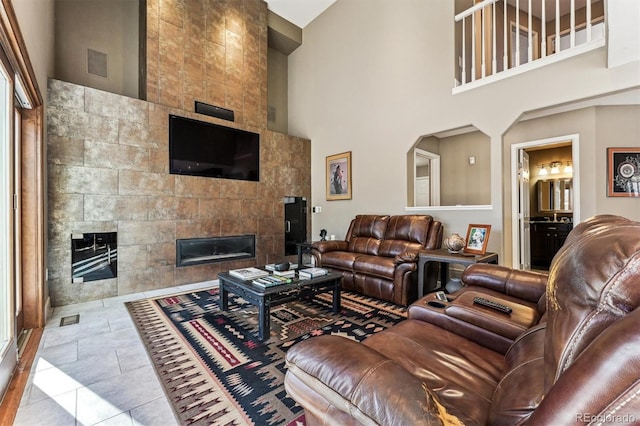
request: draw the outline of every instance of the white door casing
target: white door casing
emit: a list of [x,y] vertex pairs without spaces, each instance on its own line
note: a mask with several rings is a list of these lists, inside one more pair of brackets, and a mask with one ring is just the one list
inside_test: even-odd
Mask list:
[[579,140],[579,134],[571,134],[554,137],[512,144],[511,147],[511,181],[512,185],[511,196],[512,240],[512,267],[516,269],[520,269],[520,253],[521,247],[519,223],[518,217],[520,210],[518,168],[518,154],[519,150],[523,149],[557,144],[561,142],[571,142],[572,150],[573,180],[573,223],[579,223],[581,219],[580,212],[580,191]]

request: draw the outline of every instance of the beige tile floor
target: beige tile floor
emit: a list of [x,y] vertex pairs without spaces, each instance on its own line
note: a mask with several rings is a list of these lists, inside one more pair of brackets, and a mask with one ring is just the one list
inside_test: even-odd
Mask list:
[[[46,325],[15,420],[14,426],[119,425],[135,426],[144,425],[178,425],[158,379],[124,303],[132,300],[217,286],[217,281],[210,281],[55,308]],[[60,326],[60,318],[80,313],[79,324]]]

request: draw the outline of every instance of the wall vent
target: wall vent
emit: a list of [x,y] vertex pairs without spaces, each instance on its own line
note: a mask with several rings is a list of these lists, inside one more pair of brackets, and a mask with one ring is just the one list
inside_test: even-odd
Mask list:
[[92,49],[88,49],[88,73],[94,75],[106,78],[108,77],[107,70],[107,54],[105,53],[99,52]]
[[80,314],[76,314],[70,316],[62,317],[60,321],[60,327],[69,325],[78,324],[80,318]]

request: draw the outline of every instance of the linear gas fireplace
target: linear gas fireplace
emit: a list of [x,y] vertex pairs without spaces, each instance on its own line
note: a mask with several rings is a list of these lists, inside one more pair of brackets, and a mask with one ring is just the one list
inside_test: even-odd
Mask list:
[[203,238],[181,239],[176,240],[176,266],[179,267],[208,263],[236,260],[255,257],[255,235],[242,235],[240,236],[230,236]]

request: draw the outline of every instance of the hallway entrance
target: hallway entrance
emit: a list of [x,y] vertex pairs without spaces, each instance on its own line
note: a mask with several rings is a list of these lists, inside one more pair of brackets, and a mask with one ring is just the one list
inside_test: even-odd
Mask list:
[[[526,270],[531,269],[537,254],[536,250],[550,251],[550,248],[541,248],[536,232],[545,232],[544,225],[535,225],[540,222],[559,223],[569,222],[570,223],[579,222],[580,216],[579,205],[579,135],[575,134],[513,144],[511,148],[512,168],[512,230],[514,238],[513,251],[513,267]],[[551,257],[556,252],[547,254]]]

